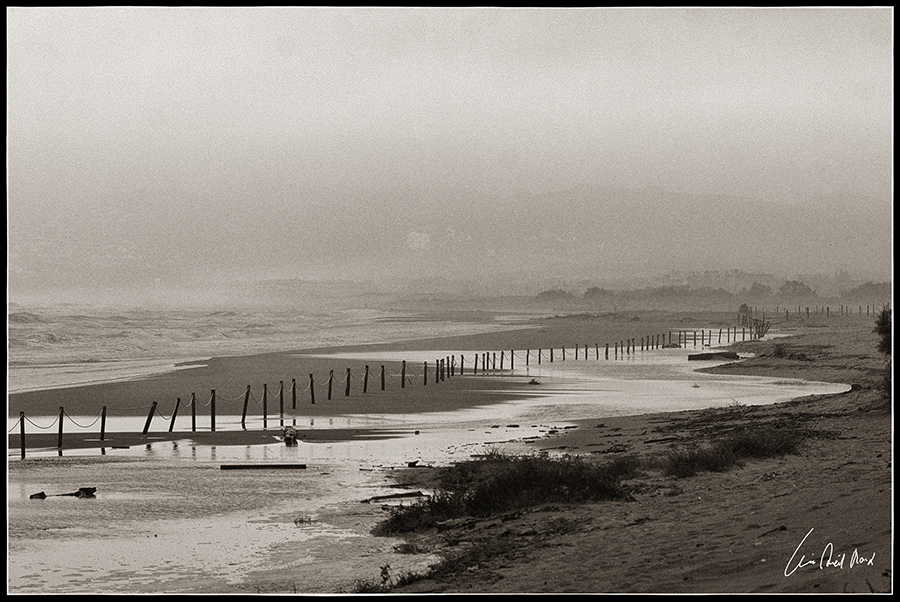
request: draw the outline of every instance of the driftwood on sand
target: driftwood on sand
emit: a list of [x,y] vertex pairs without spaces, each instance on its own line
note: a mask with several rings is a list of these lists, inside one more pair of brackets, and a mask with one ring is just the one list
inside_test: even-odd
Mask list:
[[58,497],[67,496],[82,498],[95,498],[96,487],[83,487],[78,489],[76,492],[60,494],[52,494],[48,495],[44,491],[30,495],[30,499],[43,499],[56,496]]
[[736,360],[741,359],[737,353],[733,352],[710,352],[694,354],[688,354],[688,360],[721,360],[719,359]]

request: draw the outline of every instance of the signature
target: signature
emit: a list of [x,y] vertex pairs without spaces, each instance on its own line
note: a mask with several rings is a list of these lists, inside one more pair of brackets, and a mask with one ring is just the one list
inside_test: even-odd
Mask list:
[[875,555],[874,551],[870,556],[863,555],[855,548],[848,558],[847,553],[835,554],[833,545],[830,541],[824,547],[821,555],[818,560],[814,557],[807,559],[805,555],[800,555],[799,560],[796,560],[801,548],[814,529],[812,527],[794,551],[785,568],[784,575],[788,577],[795,573],[799,568],[818,565],[819,569],[834,568],[841,569],[864,565],[873,566]]

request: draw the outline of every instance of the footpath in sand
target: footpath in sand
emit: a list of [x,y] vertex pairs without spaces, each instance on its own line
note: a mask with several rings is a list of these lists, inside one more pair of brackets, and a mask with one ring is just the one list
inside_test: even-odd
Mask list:
[[[856,384],[848,393],[767,406],[741,407],[616,418],[600,418],[534,443],[534,449],[557,453],[595,454],[600,458],[623,454],[647,455],[703,444],[735,427],[791,428],[807,436],[798,453],[774,459],[748,460],[727,472],[708,472],[678,479],[649,471],[630,482],[631,500],[574,505],[557,504],[520,510],[484,520],[461,519],[439,531],[409,536],[410,550],[452,556],[490,541],[495,555],[483,556],[446,575],[395,588],[394,592],[490,593],[513,592],[657,593],[892,592],[892,406],[881,390],[885,357],[876,351],[878,338],[869,327],[800,329],[792,337],[737,344],[738,351],[756,353],[756,358],[708,369],[720,373],[775,376]],[[772,354],[777,343],[785,353]]]

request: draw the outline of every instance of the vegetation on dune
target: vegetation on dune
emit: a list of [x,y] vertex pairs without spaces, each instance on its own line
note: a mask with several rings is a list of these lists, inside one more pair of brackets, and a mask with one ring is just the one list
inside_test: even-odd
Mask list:
[[582,502],[626,498],[628,493],[622,486],[622,481],[637,476],[641,461],[633,457],[623,457],[601,464],[579,456],[568,456],[553,458],[543,454],[518,456],[492,452],[479,459],[455,465],[443,470],[439,487],[432,496],[415,504],[395,509],[389,517],[377,527],[375,533],[381,535],[425,530],[447,520],[463,517],[488,517],[497,513],[553,502]]
[[699,472],[708,471],[721,472],[740,465],[743,459],[776,457],[795,453],[803,438],[800,433],[789,430],[774,430],[768,429],[756,430],[744,429],[733,433],[708,445],[685,450],[673,450],[653,459],[648,460],[648,463],[662,470],[665,475],[679,478],[690,477]]
[[892,315],[890,309],[884,307],[877,317],[874,332],[880,336],[878,351],[885,354],[888,358],[888,362],[885,369],[882,386],[887,397],[892,398],[892,363],[891,359],[892,355]]
[[522,455],[508,455],[493,451],[481,458],[449,467],[442,472],[439,486],[433,495],[414,504],[397,508],[373,531],[377,535],[389,535],[427,530],[445,521],[464,517],[483,518],[513,510],[551,503],[575,503],[627,499],[630,492],[622,483],[639,476],[643,470],[660,470],[666,475],[678,478],[690,476],[701,471],[723,471],[739,465],[743,459],[775,457],[795,453],[804,436],[797,431],[777,429],[744,429],[730,434],[708,445],[687,450],[673,450],[659,456],[647,458],[624,456],[602,463],[586,457],[570,455],[556,458],[544,454]]
[[[683,450],[675,450],[649,457],[623,456],[604,462],[581,456],[552,457],[546,454],[508,455],[495,451],[480,458],[443,469],[439,478],[439,486],[433,495],[410,505],[397,507],[373,530],[373,534],[385,536],[424,531],[451,524],[453,520],[485,518],[520,509],[554,503],[577,503],[629,499],[631,490],[624,482],[642,475],[644,470],[657,470],[670,477],[685,478],[703,471],[723,471],[739,465],[743,459],[776,457],[796,452],[805,435],[799,431],[787,429],[747,429],[736,430],[706,446]],[[455,573],[512,550],[515,541],[490,539],[448,554],[439,562],[431,566],[426,574],[390,575],[390,566],[382,567],[381,582],[357,581],[356,593],[388,593],[399,587],[424,579]]]

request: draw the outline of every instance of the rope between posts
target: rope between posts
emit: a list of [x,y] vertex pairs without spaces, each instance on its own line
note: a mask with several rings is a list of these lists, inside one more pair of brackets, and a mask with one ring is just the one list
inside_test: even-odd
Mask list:
[[59,418],[58,419],[58,415],[51,424],[45,427],[39,425],[30,420],[28,417],[25,417],[26,421],[30,424],[36,428],[44,430],[52,428],[57,422]]
[[88,425],[82,425],[75,421],[68,413],[69,412],[64,411],[64,415],[69,418],[69,420],[79,428],[89,428],[95,425],[99,421],[101,417],[99,416],[93,420],[95,421]]
[[[233,397],[229,398],[218,397],[217,399],[221,401],[229,402],[232,401],[236,401],[242,398],[244,394],[245,393],[239,393],[239,394]],[[211,396],[210,399],[211,401]]]
[[158,404],[155,409],[155,413],[159,415],[163,420],[168,421],[170,418],[163,415],[159,408]]
[[22,417],[20,416],[9,430],[8,433],[12,433],[20,424],[22,421]]

